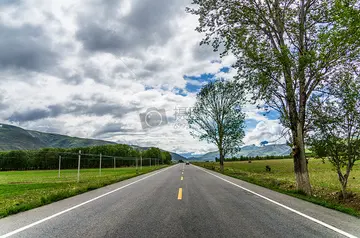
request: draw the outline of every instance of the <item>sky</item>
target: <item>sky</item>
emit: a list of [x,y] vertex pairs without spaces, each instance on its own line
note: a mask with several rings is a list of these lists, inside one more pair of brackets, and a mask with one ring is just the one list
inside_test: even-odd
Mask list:
[[[156,146],[166,150],[181,153],[189,152],[199,154],[216,150],[215,146],[191,137],[181,112],[192,107],[201,86],[212,80],[223,78],[227,81],[236,75],[236,70],[230,66],[236,61],[231,54],[222,58],[208,46],[199,46],[203,36],[194,30],[198,22],[196,17],[185,12],[185,7],[190,5],[191,0],[63,0],[59,1],[39,0],[1,0],[0,8],[0,122],[22,127],[28,129],[80,137],[99,139],[142,146]],[[258,144],[264,140],[275,143],[283,143],[283,139],[278,140],[282,128],[279,122],[277,113],[271,112],[265,115],[249,102],[242,108],[246,114],[246,133],[244,144]]]

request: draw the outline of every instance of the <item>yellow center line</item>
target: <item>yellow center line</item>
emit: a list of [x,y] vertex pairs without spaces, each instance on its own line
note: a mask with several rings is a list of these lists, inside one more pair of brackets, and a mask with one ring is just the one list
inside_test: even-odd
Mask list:
[[182,188],[179,188],[178,195],[178,200],[181,200],[182,198]]
[[183,176],[181,176],[181,180],[183,180]]

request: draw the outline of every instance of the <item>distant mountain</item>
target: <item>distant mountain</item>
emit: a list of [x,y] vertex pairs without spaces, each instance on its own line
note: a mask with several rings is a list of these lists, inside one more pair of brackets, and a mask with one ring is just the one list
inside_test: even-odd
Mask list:
[[179,161],[180,160],[184,160],[182,161],[188,160],[186,158],[181,155],[178,154],[173,152],[170,152],[171,156],[172,156],[172,160]]
[[218,158],[219,158],[219,154],[216,150],[215,152],[209,152],[205,154],[201,155],[194,156],[187,158],[187,160],[196,161],[215,161],[216,156]]
[[23,129],[19,127],[4,124],[0,124],[0,150],[24,150],[46,148],[67,148],[82,147],[102,145],[111,144],[115,144],[117,143],[101,140],[87,139],[56,134],[51,133],[47,133]]
[[[289,155],[291,152],[291,147],[285,144],[273,144],[269,145],[263,146],[250,145],[242,147],[240,152],[237,153],[233,156],[237,157],[244,156],[251,157],[262,156],[260,157],[267,156],[282,156]],[[212,152],[210,152],[203,155],[189,157],[188,160],[199,161],[215,161],[215,157],[219,158],[219,153],[216,151]],[[232,157],[232,155],[228,156],[226,157]]]
[[272,144],[268,145],[259,147],[254,145],[250,146],[244,146],[239,153],[236,154],[236,156],[247,156],[251,157],[262,156],[285,156],[290,155],[291,151],[291,147],[285,144]]
[[[117,143],[108,141],[73,137],[62,135],[29,130],[14,126],[5,124],[0,124],[0,151],[15,150],[31,150],[45,148],[70,148],[83,147],[104,145],[111,144],[117,144]],[[172,152],[169,153],[172,155],[172,160],[185,160],[185,157],[184,157]],[[149,147],[132,146],[144,150],[148,149]]]
[[[172,160],[177,161],[181,160],[185,160],[187,159],[183,156],[176,153],[172,152],[169,151],[170,155],[171,153],[172,159]],[[150,148],[151,147],[142,147],[135,145],[130,145],[134,148],[136,148],[140,150],[146,150]]]

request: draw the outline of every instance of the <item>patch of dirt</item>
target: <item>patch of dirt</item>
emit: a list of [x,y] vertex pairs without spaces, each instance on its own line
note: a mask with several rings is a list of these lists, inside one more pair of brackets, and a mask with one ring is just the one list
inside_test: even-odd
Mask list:
[[316,189],[318,190],[314,191],[314,195],[315,197],[319,197],[325,200],[342,205],[346,207],[352,208],[358,211],[360,211],[360,197],[359,195],[352,192],[348,192],[348,197],[345,199],[343,199],[343,196],[341,191],[335,192],[330,192],[324,189]]

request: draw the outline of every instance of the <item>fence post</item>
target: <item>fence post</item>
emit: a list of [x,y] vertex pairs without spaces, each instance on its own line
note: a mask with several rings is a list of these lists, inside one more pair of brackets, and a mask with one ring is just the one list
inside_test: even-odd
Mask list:
[[140,154],[140,170],[142,170],[142,156]]
[[59,155],[59,167],[58,174],[58,178],[60,178],[60,174],[61,164],[61,155]]
[[115,157],[113,157],[114,169],[115,171],[116,166],[116,162]]
[[79,150],[78,161],[78,171],[77,178],[77,182],[79,182],[80,178],[80,168],[81,154],[81,150]]
[[101,167],[102,159],[102,155],[100,152],[100,159],[99,172],[100,177],[101,175]]
[[150,159],[150,168],[151,166],[151,157]]
[[136,172],[138,175],[138,158],[137,157],[135,158],[136,162]]

